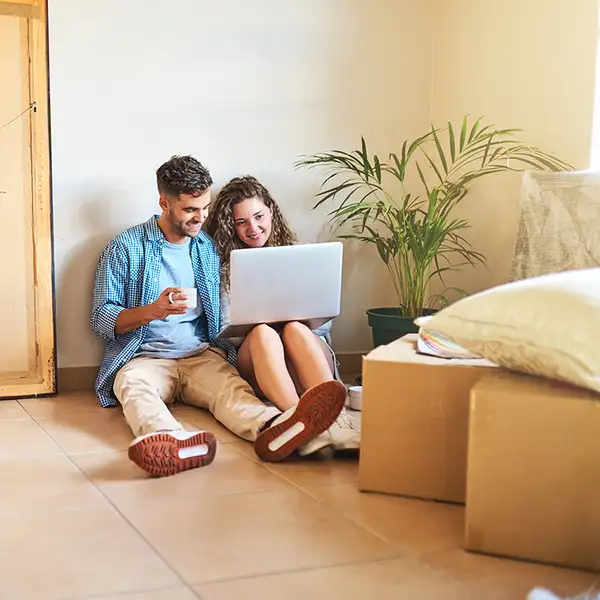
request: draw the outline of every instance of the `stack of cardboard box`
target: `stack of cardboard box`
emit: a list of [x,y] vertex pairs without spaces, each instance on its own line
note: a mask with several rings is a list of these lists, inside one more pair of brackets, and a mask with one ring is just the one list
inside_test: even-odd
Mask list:
[[359,484],[362,491],[388,493],[466,505],[465,549],[585,569],[600,571],[600,395],[545,379],[511,373],[484,360],[444,359],[417,354],[415,335],[409,335],[388,345],[376,348],[363,359],[362,433]]

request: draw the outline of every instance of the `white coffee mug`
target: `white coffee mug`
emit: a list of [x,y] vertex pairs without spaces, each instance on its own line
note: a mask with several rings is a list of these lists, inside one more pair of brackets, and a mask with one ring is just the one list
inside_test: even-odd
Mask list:
[[171,304],[180,303],[186,304],[187,308],[191,310],[195,309],[197,306],[197,288],[183,288],[180,293],[186,297],[186,298],[182,300],[174,300],[173,298],[174,292],[170,292],[168,296],[169,301]]
[[349,405],[350,409],[358,411],[362,411],[362,386],[351,386],[348,391]]

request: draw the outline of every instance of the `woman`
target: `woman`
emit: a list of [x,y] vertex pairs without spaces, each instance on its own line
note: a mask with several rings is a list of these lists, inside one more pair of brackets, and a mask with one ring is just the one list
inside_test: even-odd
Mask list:
[[[314,386],[327,381],[340,380],[334,353],[330,345],[331,321],[315,331],[298,322],[289,322],[280,333],[268,325],[258,325],[242,340],[236,340],[239,345],[237,367],[242,377],[250,383],[259,397],[263,397],[283,411],[295,405],[304,392]],[[221,257],[222,265],[223,306],[224,328],[229,322],[228,299],[231,251],[240,248],[254,248],[294,244],[296,237],[267,189],[253,176],[246,176],[233,179],[222,188],[205,223],[205,229],[215,242]],[[335,425],[304,446],[298,453],[305,456],[331,444],[336,450],[354,450],[359,448],[359,434],[346,414],[343,410]]]

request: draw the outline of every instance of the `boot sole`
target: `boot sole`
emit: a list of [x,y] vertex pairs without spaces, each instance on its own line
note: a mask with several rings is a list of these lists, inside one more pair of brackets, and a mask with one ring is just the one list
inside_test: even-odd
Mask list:
[[[279,462],[285,459],[299,447],[325,431],[333,424],[343,409],[346,398],[346,387],[338,381],[327,381],[311,388],[302,395],[292,416],[285,421],[271,427],[260,433],[255,442],[255,452],[260,459],[267,462]],[[299,423],[303,424],[303,429],[283,445],[274,450],[269,447],[271,443],[281,435]]]
[[[215,436],[209,432],[200,432],[182,441],[167,433],[157,433],[141,440],[129,447],[128,456],[135,464],[145,471],[155,476],[161,477],[174,475],[180,472],[208,465],[212,463],[216,455],[217,443]],[[208,448],[205,455],[182,458],[179,455],[179,449],[204,445]]]

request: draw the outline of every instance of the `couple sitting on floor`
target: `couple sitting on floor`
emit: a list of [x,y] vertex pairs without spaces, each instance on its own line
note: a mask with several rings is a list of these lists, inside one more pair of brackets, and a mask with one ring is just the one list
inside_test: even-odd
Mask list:
[[[91,324],[94,331],[108,341],[95,388],[103,407],[122,405],[124,416],[136,437],[129,449],[129,458],[152,475],[163,476],[212,463],[216,452],[216,438],[207,431],[185,431],[167,407],[175,400],[209,410],[216,419],[241,438],[254,442],[256,454],[265,461],[282,461],[295,451],[304,456],[331,445],[336,450],[359,449],[358,434],[344,410],[346,387],[341,383],[329,338],[330,322],[314,332],[298,322],[287,323],[280,333],[267,325],[257,325],[243,340],[217,340],[218,333],[228,324],[229,257],[233,249],[294,244],[294,235],[268,190],[252,176],[235,178],[223,187],[210,210],[212,177],[207,169],[192,156],[175,156],[156,171],[161,214],[116,236],[102,251],[96,268]],[[187,310],[182,289],[197,288],[197,308]]]

